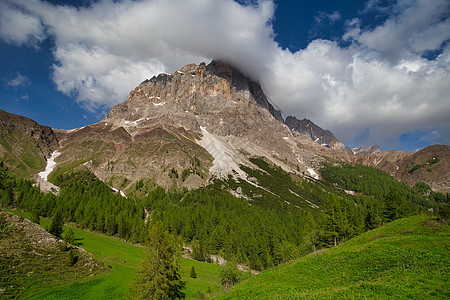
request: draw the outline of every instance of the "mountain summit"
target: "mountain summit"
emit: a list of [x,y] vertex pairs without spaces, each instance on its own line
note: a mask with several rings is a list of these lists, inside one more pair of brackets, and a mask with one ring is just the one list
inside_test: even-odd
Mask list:
[[[141,179],[151,180],[152,184],[168,188],[185,186],[191,188],[202,186],[214,178],[238,178],[254,185],[250,170],[261,169],[254,162],[254,158],[261,158],[291,174],[320,178],[320,170],[324,162],[358,162],[385,170],[392,174],[406,169],[412,176],[417,173],[411,163],[397,164],[411,155],[403,152],[381,153],[366,152],[356,155],[347,147],[338,141],[329,130],[324,130],[307,119],[299,120],[294,117],[288,117],[285,124],[280,113],[269,102],[259,84],[245,75],[237,68],[222,61],[213,61],[209,64],[189,64],[170,74],[160,74],[144,81],[129,93],[128,101],[115,105],[106,117],[98,123],[71,130],[54,130],[54,144],[45,149],[45,159],[49,158],[52,151],[57,150],[59,155],[54,157],[55,168],[50,177],[75,169],[87,169],[112,187],[125,190]],[[433,159],[433,165],[420,164],[430,169],[436,168],[445,172],[445,156],[441,160]],[[437,184],[439,189],[448,188],[446,180]],[[40,156],[38,169],[44,169],[44,159]],[[9,153],[25,162],[18,151]],[[6,124],[8,120],[7,116],[0,118]],[[412,177],[410,184],[414,184],[416,179]],[[4,136],[12,134],[8,130]]]
[[[246,174],[241,170],[240,165],[256,168],[249,160],[250,157],[263,157],[291,173],[302,172],[315,176],[324,158],[328,149],[302,137],[295,137],[284,123],[280,113],[268,101],[259,84],[246,76],[234,66],[221,61],[213,61],[209,64],[189,64],[170,74],[160,74],[144,81],[129,93],[128,100],[113,107],[108,115],[99,123],[70,131],[57,131],[62,145],[61,154],[58,158],[59,165],[76,164],[83,165],[95,173],[98,177],[114,186],[123,188],[142,178],[154,178],[157,184],[168,187],[172,185],[194,187],[204,184],[211,176],[224,177],[230,175],[246,178]],[[84,147],[84,151],[75,151]]]

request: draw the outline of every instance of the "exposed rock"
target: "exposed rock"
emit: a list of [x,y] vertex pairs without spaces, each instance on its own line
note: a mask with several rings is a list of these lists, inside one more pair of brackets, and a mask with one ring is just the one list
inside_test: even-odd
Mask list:
[[310,120],[305,118],[299,121],[296,117],[288,116],[285,121],[285,123],[291,130],[294,135],[303,137],[308,138],[322,146],[334,149],[343,150],[351,152],[351,149],[340,142],[337,139],[329,130],[325,130],[318,126]]
[[372,146],[363,146],[352,148],[351,150],[355,155],[360,154],[378,154],[382,152],[380,147],[379,145],[376,145]]

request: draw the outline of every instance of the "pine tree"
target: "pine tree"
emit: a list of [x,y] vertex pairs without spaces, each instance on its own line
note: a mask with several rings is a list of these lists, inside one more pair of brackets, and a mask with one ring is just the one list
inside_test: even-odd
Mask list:
[[193,278],[197,278],[197,274],[196,273],[195,268],[196,267],[192,266],[190,272],[190,277]]
[[130,288],[131,294],[131,298],[136,299],[180,299],[186,297],[182,290],[185,284],[181,279],[179,266],[180,244],[176,238],[165,231],[160,223],[156,223],[148,236],[148,256],[144,261],[140,269],[136,275],[136,277]]
[[61,237],[62,232],[64,223],[62,215],[59,209],[53,217],[50,226],[49,233],[50,233],[58,237]]
[[65,242],[70,244],[74,245],[75,241],[75,238],[74,233],[72,229],[73,228],[69,228],[65,233],[63,238]]

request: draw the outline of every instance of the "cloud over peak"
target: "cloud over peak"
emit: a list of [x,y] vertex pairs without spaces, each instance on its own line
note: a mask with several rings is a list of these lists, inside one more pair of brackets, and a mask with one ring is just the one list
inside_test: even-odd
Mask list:
[[[112,105],[126,100],[128,92],[145,79],[162,72],[171,72],[188,63],[206,61],[216,58],[232,63],[260,82],[271,101],[287,115],[306,117],[331,130],[344,142],[352,142],[362,129],[370,128],[363,143],[382,143],[411,131],[422,130],[436,131],[443,141],[449,141],[450,65],[450,3],[446,0],[404,0],[382,7],[379,1],[368,1],[364,13],[384,9],[386,20],[371,29],[363,25],[359,18],[345,21],[346,33],[337,41],[318,39],[312,41],[307,48],[294,52],[282,49],[275,41],[272,25],[275,9],[274,3],[268,0],[252,1],[248,4],[241,4],[231,0],[206,1],[202,0],[168,0],[116,1],[108,0],[96,2],[87,7],[56,6],[41,0],[2,0],[0,4],[0,36],[6,43],[37,47],[45,38],[53,38],[55,45],[54,54],[53,79],[59,91],[74,97],[89,110],[109,109]],[[332,23],[342,19],[338,11],[320,13],[315,21]],[[438,53],[432,59],[425,54],[431,51]],[[351,43],[342,48],[340,41]]]

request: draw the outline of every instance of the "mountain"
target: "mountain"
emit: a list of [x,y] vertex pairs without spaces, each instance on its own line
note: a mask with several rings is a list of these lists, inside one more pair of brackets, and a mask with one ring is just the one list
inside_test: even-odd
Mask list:
[[[226,62],[214,61],[209,64],[187,65],[171,74],[161,74],[145,81],[131,91],[126,101],[113,107],[108,115],[98,123],[70,130],[54,130],[22,117],[4,113],[0,175],[0,206],[30,212],[34,218],[55,216],[84,228],[137,243],[148,243],[148,234],[154,224],[161,223],[166,230],[182,239],[192,257],[200,261],[235,260],[253,270],[262,271],[292,260],[315,249],[335,246],[383,223],[422,212],[434,211],[445,218],[449,209],[446,196],[429,190],[426,183],[412,189],[392,176],[404,176],[412,184],[417,180],[426,181],[434,188],[448,185],[448,146],[435,146],[414,154],[398,151],[383,152],[376,154],[354,153],[341,145],[333,135],[310,121],[291,118],[285,123],[280,114],[267,100],[259,84]],[[26,176],[38,178],[38,184],[10,174],[13,170],[20,170],[24,155],[29,153],[41,164],[39,168],[29,168]],[[57,185],[46,188],[54,193],[40,193],[48,180]]]
[[236,68],[224,62],[213,61],[209,64],[187,65],[171,74],[161,74],[143,82],[129,94],[128,100],[113,107],[108,115],[99,123],[73,130],[56,132],[61,144],[57,171],[64,172],[67,168],[86,167],[101,179],[115,187],[125,189],[141,178],[153,178],[156,184],[167,187],[174,186],[197,187],[205,183],[213,176],[222,178],[232,174],[244,178],[248,176],[241,170],[240,165],[255,167],[249,160],[250,157],[264,157],[272,163],[291,173],[303,173],[316,176],[322,162],[335,155],[332,151],[315,143],[308,138],[294,136],[283,122],[280,112],[274,109],[265,96],[259,84],[248,78]]
[[241,166],[259,169],[250,159],[261,156],[271,164],[278,166],[288,173],[319,178],[323,163],[346,162],[359,163],[381,169],[412,186],[420,181],[425,181],[436,191],[446,191],[449,187],[448,178],[448,146],[427,149],[427,160],[432,158],[434,151],[438,151],[439,162],[429,167],[410,171],[416,165],[423,166],[422,156],[400,151],[381,152],[379,146],[351,149],[339,142],[331,132],[323,129],[307,119],[299,120],[292,116],[283,121],[281,114],[269,102],[259,84],[248,77],[237,68],[222,61],[213,61],[209,64],[187,65],[171,74],[162,74],[146,80],[129,93],[128,100],[113,107],[108,115],[98,123],[71,130],[53,130],[26,118],[2,112],[0,116],[1,123],[0,150],[1,159],[13,170],[30,178],[45,167],[45,162],[54,150],[58,149],[59,156],[55,158],[56,170],[50,174],[50,178],[74,169],[87,169],[109,185],[125,191],[142,178],[151,179],[152,184],[167,187],[182,187],[195,188],[208,183],[211,178],[226,178],[230,175],[235,178],[248,179],[248,175]]
[[301,136],[309,138],[320,145],[331,148],[336,149],[352,152],[352,150],[337,140],[337,139],[329,130],[325,130],[315,124],[311,121],[305,118],[299,121],[296,117],[288,116],[285,121],[285,123],[291,130],[293,134],[297,136]]
[[0,160],[4,162],[10,169],[12,173],[28,178],[32,178],[39,170],[45,168],[46,160],[50,157],[52,152],[60,145],[54,132],[50,127],[41,125],[31,119],[21,116],[8,113],[0,109]]

